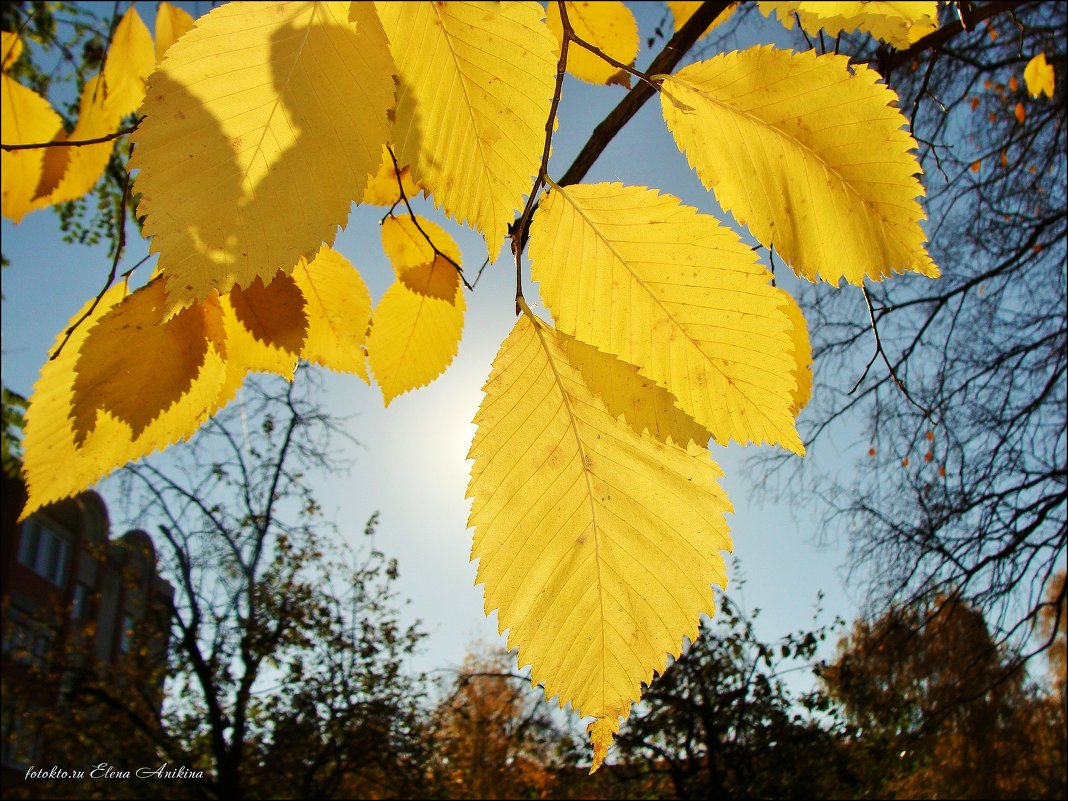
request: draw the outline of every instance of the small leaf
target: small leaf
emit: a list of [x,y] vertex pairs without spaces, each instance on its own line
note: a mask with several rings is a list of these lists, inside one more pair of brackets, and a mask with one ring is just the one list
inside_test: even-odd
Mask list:
[[171,45],[194,25],[193,17],[186,11],[165,1],[160,3],[157,9],[155,24],[155,50],[157,63],[161,61]]
[[457,266],[461,263],[461,254],[454,240],[436,224],[420,216],[414,217],[388,217],[382,224],[381,232],[384,249],[392,264],[398,279],[414,292],[450,302],[455,298],[460,282]]
[[1047,63],[1043,51],[1029,61],[1024,71],[1024,77],[1028,92],[1031,96],[1036,98],[1043,94],[1052,99],[1055,86],[1055,76],[1053,66]]
[[[18,83],[5,72],[0,77],[0,138],[4,144],[31,144],[51,141],[64,131],[62,120],[45,98]],[[0,193],[2,214],[17,223],[29,212],[41,206],[33,201],[36,189],[41,178],[45,149],[26,149],[13,151],[0,150]]]
[[395,206],[401,199],[400,189],[403,185],[404,196],[410,199],[415,197],[420,190],[411,177],[411,171],[409,167],[405,166],[400,169],[401,184],[398,183],[396,169],[385,144],[382,149],[383,157],[378,169],[369,179],[358,202],[362,204],[385,206]]
[[16,32],[4,31],[0,31],[0,57],[2,57],[2,71],[7,71],[18,59],[21,55],[23,49],[23,45],[21,39]]
[[[631,66],[639,51],[638,28],[632,13],[623,3],[616,0],[597,2],[573,2],[569,0],[565,4],[570,24],[575,34],[621,63]],[[629,76],[590,51],[572,42],[568,51],[567,71],[580,79],[597,84],[620,84],[629,87]],[[547,25],[560,46],[563,39],[563,30],[558,3],[550,2],[547,7]]]
[[[75,141],[100,138],[115,133],[125,117],[137,110],[145,96],[145,81],[155,66],[155,51],[150,33],[132,5],[116,26],[101,73],[87,82],[80,98],[79,115],[74,130],[63,137]],[[100,179],[110,160],[115,143],[110,142],[74,147],[52,147],[46,151],[42,179],[35,192],[40,205],[56,204],[78,198],[89,192]]]
[[308,329],[301,358],[338,371],[356,374],[365,381],[369,381],[364,347],[370,323],[372,306],[369,291],[358,271],[346,258],[336,251],[323,247],[311,262],[298,264],[292,275],[303,295],[308,321]]
[[291,276],[279,272],[266,288],[258,277],[245,289],[235,286],[224,298],[224,306],[233,311],[233,319],[228,318],[226,345],[228,362],[241,365],[244,371],[270,371],[292,381],[308,330],[308,319],[304,307],[304,296]]
[[374,310],[371,329],[367,342],[368,358],[376,380],[382,390],[386,407],[397,396],[407,391],[430,383],[446,369],[456,355],[462,333],[465,305],[462,287],[458,287],[452,300],[446,300],[414,292],[399,280],[389,287]]

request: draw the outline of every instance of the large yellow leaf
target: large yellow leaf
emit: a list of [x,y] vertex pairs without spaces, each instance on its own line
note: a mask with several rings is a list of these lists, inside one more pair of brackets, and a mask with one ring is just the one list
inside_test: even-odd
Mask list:
[[461,262],[461,254],[454,240],[440,226],[418,215],[414,217],[389,217],[383,221],[381,232],[383,247],[393,266],[398,279],[414,292],[448,301],[455,297],[460,281],[460,276],[457,267]]
[[155,25],[155,46],[157,62],[162,61],[166,52],[172,44],[193,26],[194,22],[193,17],[186,11],[167,2],[161,2],[157,9]]
[[[565,3],[569,21],[574,33],[620,63],[632,66],[640,48],[637,24],[630,10],[617,0],[593,2],[570,2]],[[585,48],[572,44],[568,53],[567,70],[574,76],[593,83],[629,86],[629,76]],[[563,29],[558,3],[550,2],[547,6],[547,24],[559,44],[563,39]]]
[[[115,133],[125,117],[137,110],[145,95],[145,81],[155,65],[155,54],[151,35],[132,5],[116,26],[108,48],[105,65],[101,73],[87,82],[81,94],[78,119],[73,131],[65,137],[75,141],[95,139]],[[36,190],[40,205],[60,203],[80,197],[92,189],[102,175],[110,159],[115,142],[73,147],[53,147],[46,152],[42,179]]]
[[371,369],[383,393],[386,407],[397,396],[407,391],[430,383],[446,369],[456,355],[462,333],[465,305],[462,287],[458,286],[452,301],[413,291],[398,279],[387,290],[373,312],[371,329],[367,341],[367,351]]
[[79,349],[75,370],[71,416],[75,434],[75,443],[80,445],[95,427],[99,412],[105,411],[128,424],[135,440],[152,421],[186,394],[203,367],[213,343],[223,339],[221,311],[216,300],[188,308],[165,322],[165,296],[162,279],[157,278],[113,307],[94,324]]
[[356,374],[367,382],[368,376],[364,346],[370,322],[372,305],[368,289],[356,268],[341,254],[324,246],[311,262],[298,264],[292,275],[304,297],[308,323],[308,329],[301,357],[331,369]]
[[766,18],[773,10],[785,26],[792,29],[796,16],[805,32],[813,36],[818,35],[821,28],[834,36],[841,31],[861,30],[900,49],[905,48],[937,29],[937,0],[911,0],[897,1],[887,0],[840,2],[789,0],[785,1],[759,0],[758,7]]
[[542,202],[533,222],[530,244],[533,277],[541,283],[541,294],[561,330],[628,362],[673,394],[681,408],[723,444],[728,440],[777,443],[802,454],[791,408],[795,384],[791,325],[770,276],[734,232],[672,197],[643,188],[599,183],[554,189]]
[[799,274],[813,281],[819,275],[829,282],[879,280],[895,272],[915,271],[934,278],[939,272],[925,249],[925,235],[919,223],[925,216],[916,198],[923,195],[913,138],[902,128],[907,122],[895,105],[898,99],[867,66],[850,67],[847,57],[757,47],[695,63],[664,79],[661,96],[664,119],[706,188],[714,189],[717,200],[765,246],[773,247]]
[[[46,362],[29,403],[23,445],[23,466],[29,491],[29,500],[22,513],[24,517],[40,507],[83,490],[119,466],[192,435],[206,419],[232,397],[232,392],[223,392],[228,371],[217,343],[208,343],[202,363],[185,392],[168,407],[164,409],[135,436],[130,426],[106,409],[98,409],[92,429],[77,441],[72,421],[76,413],[72,406],[75,395],[76,369],[87,337],[98,321],[105,317],[122,301],[125,289],[122,284],[109,290],[89,317],[80,324],[56,359]],[[127,336],[111,345],[135,369],[134,363],[142,362],[163,370],[173,370],[159,354],[145,351]],[[90,301],[70,319],[71,326],[89,310]],[[136,389],[138,393],[153,391],[150,385]],[[218,301],[214,298],[203,302],[208,306],[214,303],[217,311]],[[62,332],[57,339],[57,347],[63,336]]]
[[[704,0],[667,0],[667,4],[672,12],[675,32],[679,31],[702,4]],[[734,12],[740,4],[734,3],[726,8],[701,35],[701,39],[719,25],[725,22]]]
[[[0,138],[4,144],[28,144],[52,141],[63,129],[62,120],[45,98],[17,82],[5,73],[0,75]],[[17,223],[30,211],[37,207],[34,196],[42,171],[44,148],[0,152],[0,212]]]
[[[485,611],[497,609],[500,629],[509,629],[508,646],[519,648],[519,665],[531,664],[533,682],[544,682],[546,695],[596,718],[591,728],[596,770],[618,725],[654,674],[665,669],[667,655],[679,655],[684,639],[697,637],[700,613],[713,614],[712,583],[727,583],[721,551],[732,547],[723,514],[732,508],[716,480],[722,473],[699,445],[686,449],[634,430],[607,410],[568,357],[571,338],[524,312],[498,352],[475,423],[478,427],[469,455],[474,461],[468,495],[474,497],[469,523],[475,530],[471,558],[479,560],[477,582],[485,584]],[[600,373],[628,367],[604,353]]]
[[1055,86],[1055,76],[1053,66],[1047,63],[1044,52],[1040,53],[1029,61],[1024,70],[1024,77],[1029,94],[1036,98],[1043,94],[1052,99]]
[[436,203],[457,221],[470,223],[485,236],[491,261],[497,257],[508,226],[522,207],[540,163],[548,112],[553,94],[557,57],[555,41],[543,22],[543,9],[536,1],[495,4],[456,2],[377,2],[399,72],[396,119],[393,136],[399,161],[410,166],[415,180],[431,192]]
[[167,57],[149,79],[149,90],[141,112],[147,116],[133,138],[137,147],[129,165],[139,171],[134,189],[142,195],[138,211],[146,217],[143,233],[152,237],[152,250],[159,252],[172,312],[207,295],[213,288],[224,294],[232,285],[247,286],[257,277],[268,283],[279,270],[290,272],[301,258],[312,259],[323,242],[330,244],[378,163],[390,130],[387,115],[393,101],[393,66],[385,36],[372,4],[358,3],[349,4],[346,3],[231,3],[212,10],[167,51]]

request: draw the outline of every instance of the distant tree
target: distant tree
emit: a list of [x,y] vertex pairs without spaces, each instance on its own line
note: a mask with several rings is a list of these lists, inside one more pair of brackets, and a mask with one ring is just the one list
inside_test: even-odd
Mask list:
[[532,691],[529,676],[515,672],[513,656],[503,650],[469,653],[431,716],[431,729],[434,746],[431,792],[437,797],[460,799],[506,798],[527,799],[559,797],[560,776],[566,774],[576,745],[562,726],[543,695]]
[[819,691],[798,695],[790,691],[784,678],[789,671],[805,668],[832,627],[825,626],[789,635],[774,643],[763,643],[755,636],[754,619],[727,596],[720,596],[714,625],[693,642],[645,694],[621,729],[608,774],[616,784],[610,798],[805,798],[848,797],[854,794],[859,771],[847,749],[847,735],[824,696]]
[[1063,698],[1029,682],[1019,664],[997,649],[981,612],[961,601],[947,597],[933,609],[894,608],[874,621],[858,621],[849,637],[842,640],[836,661],[821,671],[826,688],[858,730],[858,749],[874,767],[866,791],[872,797],[945,798],[1063,798],[1068,790],[1065,779],[1066,761]]
[[[374,547],[375,517],[366,526],[364,543],[344,548],[316,500],[312,476],[345,468],[335,449],[350,438],[339,422],[310,400],[318,390],[314,377],[302,368],[292,384],[280,379],[249,382],[239,398],[186,445],[173,450],[167,459],[145,460],[125,468],[123,495],[139,527],[155,532],[163,574],[175,585],[166,696],[161,717],[157,700],[143,703],[114,677],[52,664],[53,671],[64,670],[68,713],[48,721],[56,737],[96,738],[97,748],[117,770],[163,763],[204,772],[203,780],[87,783],[78,794],[127,792],[136,797],[172,792],[182,797],[259,798],[395,797],[416,795],[422,783],[422,679],[408,675],[406,662],[423,635],[398,621],[395,591],[397,565]],[[67,798],[73,787],[66,782],[51,789]]]

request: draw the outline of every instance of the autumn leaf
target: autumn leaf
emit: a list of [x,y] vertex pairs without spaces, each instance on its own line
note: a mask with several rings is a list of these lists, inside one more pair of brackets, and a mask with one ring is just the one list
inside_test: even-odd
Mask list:
[[[639,50],[638,28],[632,13],[623,3],[616,0],[596,2],[573,2],[569,0],[565,4],[569,22],[575,34],[617,61],[632,66]],[[597,55],[577,45],[572,45],[568,51],[567,72],[581,79],[595,84],[614,84],[629,86],[629,75],[613,66]],[[561,47],[563,39],[563,29],[558,3],[550,2],[547,6],[547,25]]]
[[1053,67],[1046,62],[1044,52],[1040,52],[1029,61],[1024,71],[1024,77],[1028,92],[1031,96],[1036,98],[1043,94],[1052,99],[1055,86],[1055,76]]
[[[5,72],[0,75],[0,137],[4,144],[17,145],[52,141],[58,134],[64,131],[62,120],[45,98],[20,84]],[[17,223],[29,212],[38,207],[33,200],[41,175],[45,149],[0,150],[0,213]],[[10,47],[14,53],[15,45],[8,43]]]
[[389,217],[384,220],[381,229],[383,247],[393,267],[399,281],[416,293],[452,302],[461,283],[457,265],[461,263],[461,254],[454,240],[441,227],[417,214],[413,217]]
[[138,171],[134,190],[142,195],[138,209],[164,275],[172,313],[216,290],[224,294],[233,286],[246,287],[257,277],[268,283],[278,271],[291,272],[300,260],[313,258],[322,243],[331,244],[350,207],[378,166],[390,129],[387,113],[393,103],[393,65],[385,35],[371,4],[349,5],[332,3],[230,3],[214,9],[168,49],[167,56],[151,77],[130,168]]
[[226,354],[232,371],[239,366],[238,374],[243,379],[245,373],[255,371],[271,372],[292,380],[303,348],[309,325],[303,294],[292,276],[279,272],[266,287],[257,276],[247,288],[235,286],[222,298],[224,307],[228,312],[226,319]]
[[336,251],[323,247],[312,261],[299,263],[292,276],[304,297],[304,305],[308,323],[307,334],[300,357],[336,371],[356,374],[365,381],[369,381],[364,348],[370,322],[372,305],[369,291],[360,274],[347,258]]
[[[119,384],[130,380],[128,371],[157,368],[169,373],[159,387],[139,386],[130,402],[147,393],[146,401],[162,410],[135,435],[131,425],[83,393],[92,365],[82,359],[82,350],[90,333],[121,304],[126,289],[121,283],[106,291],[93,311],[89,300],[71,319],[68,327],[77,325],[57,358],[45,362],[26,411],[23,464],[29,495],[22,519],[43,506],[86,489],[115,468],[188,437],[233,396],[223,392],[228,368],[215,342],[207,342],[202,357],[195,356],[201,346],[190,343],[194,358],[172,349],[165,352],[178,357],[179,365],[170,365],[144,349],[146,340],[119,333],[122,339],[109,345],[126,361],[118,366],[125,374],[112,379]],[[108,390],[109,401],[118,401],[120,411],[140,425],[147,413],[124,406],[113,390]],[[180,374],[180,366],[200,363],[190,381]],[[71,419],[80,419],[92,428],[76,436]],[[82,382],[82,402],[89,405],[75,409],[75,383]],[[144,314],[148,303],[137,302],[131,308],[147,322],[151,316]],[[158,297],[158,289],[149,284],[143,298]],[[174,390],[187,387],[180,397],[169,397],[164,387]],[[169,335],[153,332],[156,342],[166,343]],[[199,313],[195,312],[178,327],[189,326]],[[101,341],[93,350],[106,352],[108,343]],[[199,315],[210,318],[215,312],[202,308]],[[55,342],[57,348],[64,338],[62,331]],[[122,327],[108,324],[113,333]],[[215,329],[209,318],[203,325]],[[183,337],[173,337],[180,344]]]
[[862,30],[900,49],[905,49],[925,36],[937,30],[937,2],[933,0],[898,2],[879,1],[829,2],[810,2],[794,0],[783,2],[759,0],[758,7],[766,18],[774,11],[783,25],[792,29],[796,13],[804,32],[816,37],[822,29],[835,36],[842,31]]
[[474,461],[468,495],[474,499],[468,524],[475,529],[471,558],[478,560],[477,582],[485,585],[485,612],[497,610],[500,631],[509,630],[508,647],[518,647],[519,665],[532,665],[532,681],[544,683],[546,696],[572,705],[580,715],[595,717],[590,731],[597,769],[618,726],[653,675],[665,669],[668,654],[678,656],[684,639],[697,637],[700,615],[713,613],[712,583],[727,583],[720,551],[732,548],[723,514],[732,509],[716,480],[722,473],[698,444],[685,448],[634,430],[607,410],[568,357],[570,337],[549,327],[525,310],[497,354],[475,422],[478,427],[469,455]]
[[[106,61],[100,73],[85,83],[80,100],[79,113],[74,130],[59,138],[80,141],[105,137],[117,132],[123,119],[137,110],[145,95],[145,81],[155,66],[155,53],[151,35],[132,5],[116,26],[108,48]],[[41,179],[36,189],[37,207],[55,204],[79,198],[91,190],[103,175],[114,149],[114,142],[109,142],[73,147],[55,147],[46,149]]]
[[157,63],[163,59],[166,52],[172,44],[193,26],[194,22],[192,16],[182,9],[164,1],[159,4],[156,14],[155,27],[155,50]]
[[664,79],[661,95],[663,115],[678,144],[706,187],[715,191],[716,199],[764,245],[776,249],[797,273],[812,281],[821,276],[829,282],[879,280],[895,272],[915,271],[934,278],[939,272],[924,247],[926,237],[919,223],[925,215],[916,198],[923,195],[913,138],[901,128],[907,123],[896,106],[897,99],[874,71],[862,66],[851,68],[846,57],[758,47],[697,62]]
[[542,202],[531,229],[530,249],[533,279],[541,282],[541,294],[560,330],[638,367],[641,373],[672,393],[681,408],[722,443],[729,441],[781,444],[797,453],[803,453],[791,410],[796,389],[791,324],[768,274],[734,232],[673,198],[648,189],[617,184],[595,184],[554,189]]
[[499,5],[490,13],[479,3],[415,3],[377,2],[396,62],[399,82],[393,139],[399,161],[410,166],[415,181],[430,191],[436,204],[458,222],[472,224],[486,239],[491,262],[497,257],[507,228],[521,208],[539,166],[544,140],[544,127],[553,94],[557,57],[554,40],[542,21],[544,11],[537,2],[516,2]]
[[783,303],[783,308],[791,323],[790,335],[793,346],[794,364],[793,372],[796,385],[792,397],[793,401],[791,411],[796,416],[808,403],[811,398],[813,387],[813,358],[807,325],[802,311],[796,300],[788,293],[780,288],[779,296]]
[[396,280],[388,289],[374,310],[371,330],[367,340],[368,358],[376,380],[382,390],[386,407],[398,395],[431,382],[441,374],[456,355],[462,331],[465,305],[462,289],[458,289],[452,302],[414,292],[401,282]]

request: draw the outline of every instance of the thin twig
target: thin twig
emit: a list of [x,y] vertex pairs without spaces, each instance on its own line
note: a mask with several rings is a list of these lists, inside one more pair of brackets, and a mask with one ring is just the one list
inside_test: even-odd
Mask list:
[[[575,43],[597,56],[612,66],[631,75],[648,84],[655,90],[659,89],[658,85],[649,78],[647,74],[621,62],[610,56],[597,46],[587,41],[575,33],[568,20],[564,27],[565,36]],[[564,18],[561,14],[562,23]]]
[[17,144],[0,144],[0,148],[4,151],[13,151],[57,147],[71,147],[84,146],[109,142],[136,131],[143,119],[142,117],[132,126],[101,137],[83,140],[57,140],[48,142]]
[[[412,222],[424,239],[431,247],[435,256],[441,256],[455,268],[465,287],[469,290],[473,290],[473,286],[468,282],[463,273],[462,267],[452,258],[437,247],[431,238],[422,228],[412,208],[404,190],[400,167],[391,146],[387,146],[387,150],[393,163],[401,199],[397,202],[403,201]],[[387,217],[392,215],[393,209],[397,206],[395,202]]]
[[539,169],[520,218],[511,228],[511,250],[515,261],[516,281],[516,315],[520,315],[521,309],[520,302],[523,298],[521,271],[522,252],[527,238],[528,227],[536,205],[538,193],[545,184],[550,153],[554,123],[562,95],[562,89],[570,41],[573,34],[564,1],[558,0],[563,33],[553,96],[545,126],[545,137],[543,151]]
[[49,360],[54,360],[59,357],[65,346],[78,327],[94,312],[106,293],[111,287],[117,274],[117,268],[126,244],[125,232],[127,209],[131,180],[129,173],[127,175],[120,204],[120,211],[118,219],[117,245],[108,278],[104,286],[93,300],[89,307],[66,331],[63,339],[54,352],[50,355]]
[[915,128],[915,123],[921,100],[926,93],[933,70],[940,54],[941,48],[941,44],[936,44],[933,49],[921,86],[916,96],[910,118],[909,131],[912,132]]
[[905,398],[922,413],[926,419],[932,420],[931,411],[919,404],[909,393],[904,383],[898,376],[886,353],[878,330],[876,316],[869,292],[863,285],[861,289],[869,315],[870,323],[876,346],[876,350],[855,385],[847,394],[852,395],[859,387],[877,358],[881,357],[888,370],[890,376]]

